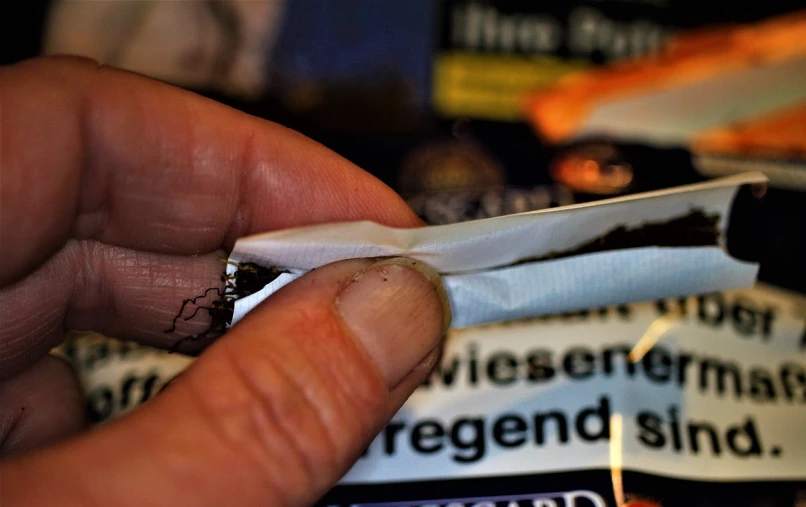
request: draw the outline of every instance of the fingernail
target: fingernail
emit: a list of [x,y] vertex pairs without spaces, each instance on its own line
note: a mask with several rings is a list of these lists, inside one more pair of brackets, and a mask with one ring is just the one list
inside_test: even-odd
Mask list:
[[336,307],[345,324],[375,363],[391,389],[420,364],[439,343],[451,320],[450,304],[439,274],[424,263],[404,258],[390,258],[373,263],[355,275],[340,292],[336,300]]

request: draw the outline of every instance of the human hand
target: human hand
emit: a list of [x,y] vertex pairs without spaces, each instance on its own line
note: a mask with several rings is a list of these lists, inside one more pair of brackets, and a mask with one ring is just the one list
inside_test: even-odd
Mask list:
[[208,347],[185,373],[144,407],[90,432],[73,437],[84,425],[78,386],[67,365],[47,355],[69,329],[88,329],[166,349],[179,337],[199,333],[210,324],[203,319],[181,322],[176,334],[165,334],[183,299],[221,285],[222,258],[238,237],[267,230],[331,221],[367,219],[398,227],[415,227],[423,224],[396,194],[371,176],[316,143],[282,127],[249,116],[168,85],[75,58],[43,58],[0,69],[0,439],[0,505],[174,505],[305,505],[313,503],[339,479],[433,367],[450,314],[439,278],[430,268],[400,259],[390,261],[350,260],[323,267],[289,284]]

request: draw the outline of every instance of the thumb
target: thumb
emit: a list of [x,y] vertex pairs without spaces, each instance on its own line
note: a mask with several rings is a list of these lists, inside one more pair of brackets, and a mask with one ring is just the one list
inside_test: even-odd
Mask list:
[[171,387],[138,411],[70,442],[2,464],[3,483],[0,498],[1,505],[110,505],[279,506],[312,504],[334,485],[426,376],[438,357],[440,341],[450,319],[450,309],[438,275],[423,263],[399,258],[383,260],[348,260],[320,268],[284,287],[211,346]]

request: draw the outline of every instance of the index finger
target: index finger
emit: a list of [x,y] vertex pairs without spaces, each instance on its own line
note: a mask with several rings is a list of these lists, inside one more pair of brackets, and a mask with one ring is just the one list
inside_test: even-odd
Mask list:
[[[401,198],[375,178],[315,142],[278,125],[242,113],[196,95],[134,74],[97,66],[93,61],[50,57],[0,69],[0,322],[0,379],[18,373],[63,340],[65,329],[94,330],[107,335],[165,348],[210,329],[211,316],[191,311],[180,319],[184,299],[210,293],[210,297],[196,301],[195,311],[209,305],[215,294],[207,290],[223,287],[221,255],[239,236],[279,228],[332,221],[367,219],[403,228],[422,224]],[[196,340],[184,349],[195,350],[206,343]]]
[[401,227],[421,226],[419,219],[393,191],[373,177],[317,143],[284,127],[250,116],[188,92],[134,74],[101,67],[92,61],[49,57],[0,69],[0,182],[1,203],[0,285],[26,275],[62,246],[68,238],[93,239],[115,246],[158,253],[199,255],[233,243],[239,236],[273,229],[339,220],[367,219]]

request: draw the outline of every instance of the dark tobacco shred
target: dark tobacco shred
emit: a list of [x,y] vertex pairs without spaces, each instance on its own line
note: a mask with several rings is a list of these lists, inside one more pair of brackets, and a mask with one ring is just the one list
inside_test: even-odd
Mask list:
[[680,247],[717,246],[721,234],[718,225],[720,218],[719,214],[707,215],[702,209],[694,209],[686,215],[663,222],[648,222],[638,227],[630,228],[619,226],[599,237],[570,250],[557,252],[551,252],[542,256],[523,259],[514,264],[519,264],[558,259],[585,254],[624,249],[656,246],[661,247]]
[[[210,323],[207,329],[196,335],[187,335],[176,341],[170,351],[175,353],[181,345],[187,341],[196,341],[222,334],[227,330],[232,319],[235,301],[255,293],[277,278],[283,271],[273,267],[267,268],[254,263],[236,263],[237,270],[232,274],[223,274],[221,280],[224,284],[223,290],[217,287],[208,288],[201,294],[193,298],[185,299],[182,304],[177,315],[173,319],[171,327],[164,332],[171,334],[176,331],[176,323],[181,318],[185,321],[191,320],[201,311],[206,311],[210,317]],[[214,290],[218,298],[210,303],[210,306],[196,306],[197,301],[206,297]],[[182,317],[188,305],[195,306],[194,310],[188,317]]]

